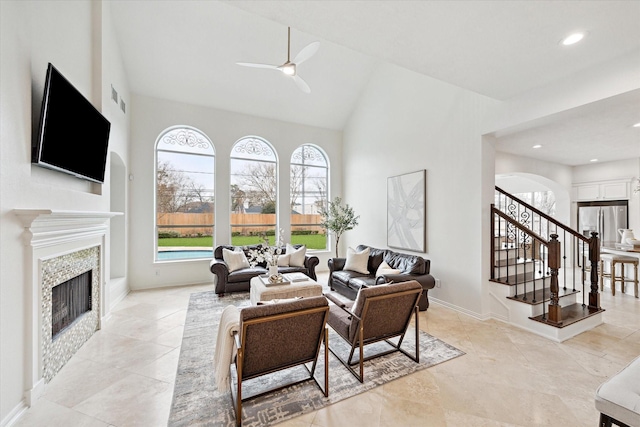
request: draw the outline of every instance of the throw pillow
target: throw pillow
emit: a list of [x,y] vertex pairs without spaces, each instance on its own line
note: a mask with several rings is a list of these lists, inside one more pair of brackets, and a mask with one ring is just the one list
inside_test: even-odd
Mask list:
[[293,297],[291,298],[279,299],[275,299],[264,301],[259,301],[258,300],[257,305],[261,305],[274,304],[291,302],[299,300],[303,298],[304,297]]
[[284,267],[288,267],[290,263],[290,255],[288,254],[278,255],[278,260],[277,265],[280,266]]
[[367,267],[370,252],[370,248],[367,248],[357,253],[353,248],[349,247],[347,253],[345,265],[343,269],[357,272],[363,274],[369,274]]
[[401,270],[392,268],[384,261],[383,261],[378,268],[376,272],[376,277],[387,274],[400,274]]
[[237,251],[232,251],[223,247],[223,259],[228,266],[230,272],[232,272],[244,268],[249,268],[250,266],[245,254],[243,250]]
[[289,266],[296,267],[304,267],[305,263],[306,248],[305,244],[297,249],[293,246],[287,242],[286,247],[286,254],[289,255]]

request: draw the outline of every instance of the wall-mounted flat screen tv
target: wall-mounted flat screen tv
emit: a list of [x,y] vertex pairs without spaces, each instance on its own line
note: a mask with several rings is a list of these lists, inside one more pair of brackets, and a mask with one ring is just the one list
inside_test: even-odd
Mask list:
[[49,62],[47,70],[38,134],[34,140],[32,162],[40,166],[70,174],[80,178],[99,183],[104,182],[110,127],[110,122]]

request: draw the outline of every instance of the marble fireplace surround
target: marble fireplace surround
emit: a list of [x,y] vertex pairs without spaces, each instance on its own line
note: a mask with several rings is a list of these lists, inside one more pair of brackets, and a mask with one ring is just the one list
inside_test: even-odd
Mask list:
[[[105,314],[105,254],[109,219],[122,213],[87,211],[73,211],[42,209],[14,209],[25,230],[23,236],[25,248],[25,281],[27,300],[27,363],[25,400],[29,407],[42,393],[45,385],[92,334],[99,329]],[[51,337],[51,288],[88,270],[92,270],[92,309],[58,335],[54,341]]]

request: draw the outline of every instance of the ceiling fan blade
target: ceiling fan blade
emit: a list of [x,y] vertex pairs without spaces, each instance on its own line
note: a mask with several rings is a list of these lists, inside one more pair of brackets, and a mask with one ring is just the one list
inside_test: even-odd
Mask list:
[[317,52],[319,48],[320,42],[316,41],[311,43],[302,49],[293,60],[292,62],[297,65],[307,60],[313,56]]
[[275,65],[266,64],[252,63],[238,62],[235,64],[248,67],[258,68],[275,69],[279,67]]
[[298,87],[300,89],[304,92],[307,93],[311,93],[311,90],[308,84],[301,78],[297,75],[293,76],[292,77],[292,78]]

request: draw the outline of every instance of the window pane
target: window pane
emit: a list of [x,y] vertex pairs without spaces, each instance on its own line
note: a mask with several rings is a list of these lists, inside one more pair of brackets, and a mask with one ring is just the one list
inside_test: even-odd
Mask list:
[[214,218],[214,165],[213,146],[206,136],[191,128],[174,128],[164,134],[157,140],[156,191],[157,260],[167,260],[205,258],[212,258]]
[[233,245],[239,246],[261,242],[267,237],[273,244],[277,222],[276,206],[277,196],[277,166],[275,152],[267,141],[252,137],[240,139],[233,148],[230,162],[231,232],[231,240]]
[[327,240],[324,229],[318,225],[322,221],[318,213],[319,208],[325,204],[327,199],[328,168],[326,158],[318,148],[310,145],[302,145],[292,153],[290,174],[291,216],[291,243],[296,244],[305,244],[310,249],[327,249]]

